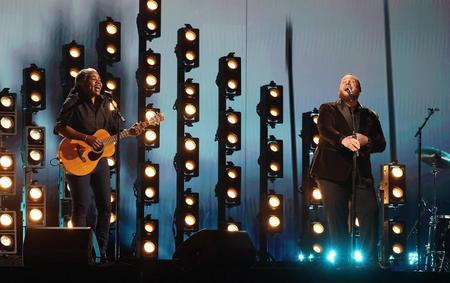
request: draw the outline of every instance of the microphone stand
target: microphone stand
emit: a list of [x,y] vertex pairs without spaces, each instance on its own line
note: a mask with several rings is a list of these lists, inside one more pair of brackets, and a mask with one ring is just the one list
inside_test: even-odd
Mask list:
[[116,218],[115,241],[115,246],[114,257],[116,261],[120,259],[120,233],[119,229],[120,225],[120,170],[120,132],[121,134],[120,126],[120,122],[125,122],[126,120],[121,113],[117,106],[114,104],[113,99],[111,94],[107,93],[106,96],[112,106],[113,106],[117,125],[116,141],[115,146],[115,152],[117,157],[116,160],[116,171],[115,169],[116,177]]
[[421,206],[422,194],[421,189],[422,185],[421,174],[421,166],[422,144],[422,131],[428,121],[435,111],[435,109],[430,109],[429,107],[428,111],[428,115],[422,124],[418,129],[414,137],[418,137],[418,148],[417,152],[418,170],[418,180],[417,203],[417,227],[416,231],[417,235],[416,240],[416,249],[418,257],[417,271],[420,271],[421,265],[420,246],[421,238],[420,234],[421,230]]
[[[356,204],[356,188],[357,166],[357,158],[359,155],[358,151],[354,151],[356,152],[353,152],[352,165],[353,163],[352,172],[352,185],[351,208],[350,216],[351,226],[351,252],[350,256],[353,263],[353,258],[356,246],[355,226]],[[353,107],[350,107],[350,112],[352,120],[352,137],[357,140],[356,131],[356,127],[355,129],[356,124]],[[350,96],[351,98],[351,93]]]

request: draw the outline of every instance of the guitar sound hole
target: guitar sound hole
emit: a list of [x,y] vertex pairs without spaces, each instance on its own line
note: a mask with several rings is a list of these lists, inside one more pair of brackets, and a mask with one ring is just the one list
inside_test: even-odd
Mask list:
[[88,156],[89,160],[94,161],[99,159],[102,155],[103,151],[98,152],[94,152],[92,151],[88,153]]

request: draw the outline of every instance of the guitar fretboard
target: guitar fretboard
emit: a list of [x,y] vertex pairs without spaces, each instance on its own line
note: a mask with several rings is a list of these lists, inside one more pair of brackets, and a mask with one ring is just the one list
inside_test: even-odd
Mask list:
[[[140,123],[143,128],[145,128],[151,125],[154,125],[160,122],[160,118],[161,117],[157,116],[148,121],[145,121]],[[115,143],[117,142],[117,135],[113,135],[106,138],[101,140],[104,146]],[[122,130],[119,135],[119,140],[126,137],[131,136],[132,136],[129,132],[130,129],[124,129],[126,130]]]

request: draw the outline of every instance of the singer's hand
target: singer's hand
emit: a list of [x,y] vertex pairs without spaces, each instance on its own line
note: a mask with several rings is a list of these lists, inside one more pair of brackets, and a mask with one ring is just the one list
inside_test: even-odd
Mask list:
[[103,149],[103,145],[101,141],[94,136],[87,135],[85,138],[85,142],[89,145],[96,151],[101,151]]
[[360,148],[360,143],[356,138],[355,140],[352,136],[348,136],[343,139],[342,138],[341,144],[345,147],[354,152],[358,151]]
[[362,134],[358,133],[355,135],[357,135],[357,139],[359,142],[361,147],[367,145],[368,143],[368,137]]
[[137,123],[136,123],[129,129],[129,133],[134,136],[137,136],[141,134],[144,130],[144,129],[141,124]]

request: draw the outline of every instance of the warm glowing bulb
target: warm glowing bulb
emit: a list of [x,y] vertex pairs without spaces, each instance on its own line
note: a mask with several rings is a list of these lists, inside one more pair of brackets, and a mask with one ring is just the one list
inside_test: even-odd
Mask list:
[[313,136],[313,143],[317,145],[318,145],[320,140],[320,136],[317,134]]
[[398,255],[403,253],[404,250],[403,245],[402,245],[399,243],[395,243],[392,247],[392,251],[396,254]]
[[42,152],[38,150],[32,150],[29,152],[29,156],[32,160],[38,162],[36,161],[41,161],[42,159]]
[[229,223],[227,226],[227,231],[231,232],[235,232],[240,230],[239,229],[237,225],[233,223]]
[[191,85],[187,85],[185,88],[185,93],[191,96],[195,94],[195,87]]
[[188,196],[186,197],[185,198],[185,203],[189,206],[191,206],[195,204],[195,198],[191,197],[192,196]]
[[229,81],[228,79],[227,85],[229,89],[233,90],[237,89],[238,84],[236,80],[230,79]]
[[107,161],[109,167],[114,167],[115,165],[115,159],[113,157],[109,157],[108,156]]
[[191,171],[193,171],[195,169],[196,165],[196,164],[193,160],[189,160],[185,162],[185,166],[186,170]]
[[237,114],[233,113],[230,113],[226,115],[228,123],[234,125],[238,123],[239,119]]
[[323,247],[319,244],[318,245],[317,243],[313,245],[313,250],[314,252],[319,254],[320,253],[323,251]]
[[392,228],[393,233],[398,235],[403,233],[403,225],[399,223],[397,223],[393,225]]
[[280,149],[280,144],[277,142],[270,142],[269,145],[269,149],[273,152],[278,152]]
[[7,117],[2,117],[0,120],[0,124],[2,128],[7,129],[9,129],[13,127],[14,123],[12,119],[13,118]]
[[67,227],[69,228],[73,228],[74,227],[72,219],[71,221],[70,219],[67,223]]
[[145,135],[145,139],[149,142],[153,142],[157,139],[157,135],[155,131],[151,129],[147,129],[149,130],[146,130]]
[[402,198],[404,194],[403,190],[399,187],[395,187],[392,189],[392,193],[395,198],[400,199]]
[[12,187],[12,183],[13,183],[11,178],[8,176],[4,176],[0,177],[0,188],[4,190],[6,190]]
[[279,218],[280,217],[274,216],[270,216],[268,222],[270,226],[270,227],[275,228],[280,226],[281,222]]
[[318,188],[314,188],[312,194],[313,198],[316,200],[320,200],[322,199],[322,195],[320,189]]
[[150,19],[147,23],[147,28],[151,31],[155,31],[157,27],[157,23],[155,21],[151,20]]
[[318,234],[322,234],[324,231],[325,230],[323,225],[320,223],[318,222],[313,224],[313,229],[314,233]]
[[155,229],[154,225],[151,223],[146,223],[144,226],[145,231],[148,233],[152,233]]
[[269,92],[270,96],[271,96],[275,98],[279,96],[280,94],[279,89],[277,88],[270,88]]
[[111,44],[110,44],[106,46],[106,50],[109,54],[114,55],[117,51],[117,49],[115,45]]
[[13,219],[11,215],[10,214],[4,213],[5,214],[1,214],[0,219],[0,223],[3,227],[7,227],[11,225],[13,223]]
[[30,97],[31,101],[35,103],[39,103],[42,99],[42,98],[41,94],[37,91],[33,91],[32,93],[31,91]]
[[193,61],[196,57],[196,54],[192,51],[187,51],[185,54],[185,58],[189,61]]
[[232,144],[236,144],[237,143],[239,139],[237,135],[233,133],[231,133],[227,135],[227,139],[228,143]]
[[227,194],[228,198],[233,199],[237,198],[238,196],[238,192],[235,188],[231,187],[227,189]]
[[281,201],[279,197],[275,195],[271,195],[273,196],[269,196],[269,200],[268,200],[270,207],[274,209],[279,207],[281,203]]
[[7,108],[12,106],[13,104],[13,99],[11,97],[7,96],[3,96],[2,98],[1,96],[0,102],[3,107],[7,107]]
[[6,169],[7,168],[11,167],[13,164],[13,160],[11,156],[9,155],[2,155],[0,158],[0,166]]
[[153,11],[157,9],[158,8],[158,4],[157,2],[153,0],[149,0],[148,2],[147,0],[147,5],[148,9]]
[[184,108],[184,111],[186,115],[190,117],[196,114],[197,110],[195,106],[192,104],[186,104]]
[[41,189],[37,187],[33,187],[29,190],[29,194],[30,198],[34,200],[35,201],[37,201],[42,198],[43,193]]
[[150,199],[154,197],[156,194],[156,192],[154,188],[152,187],[147,187],[145,190],[145,196]]
[[111,194],[110,198],[110,202],[113,203],[115,202],[116,198],[115,199],[115,194]]
[[110,90],[115,90],[117,88],[117,84],[115,80],[111,79],[110,79],[106,81],[106,87]]
[[403,171],[401,167],[396,167],[398,166],[394,167],[391,169],[391,173],[394,177],[398,178],[402,177],[404,172]]
[[271,171],[276,172],[280,170],[280,164],[277,162],[271,162],[269,167]]
[[69,53],[71,57],[76,58],[80,57],[81,54],[81,50],[77,47],[72,47],[69,49]]
[[269,111],[270,115],[274,117],[278,117],[280,113],[278,108],[276,107],[271,107]]
[[237,60],[235,58],[231,58],[227,60],[227,64],[228,68],[233,69],[237,69],[239,65]]
[[189,41],[193,41],[197,38],[197,34],[192,30],[191,31],[190,29],[186,31],[185,34],[185,38]]
[[74,78],[78,75],[79,71],[79,69],[77,68],[70,68],[69,73],[72,78]]
[[156,247],[154,243],[150,241],[145,241],[144,245],[144,249],[145,253],[150,254],[154,253],[156,249]]
[[196,217],[195,216],[191,214],[187,214],[185,217],[185,224],[189,226],[191,226],[195,225],[196,221]]
[[37,82],[38,81],[41,79],[41,73],[37,71],[33,71],[30,73],[30,77],[32,80]]
[[156,65],[157,61],[156,57],[152,55],[148,55],[147,57],[147,61],[146,59],[148,65],[152,66]]
[[2,246],[6,247],[10,247],[12,244],[13,240],[11,236],[7,235],[2,235],[0,238],[0,242]]
[[29,133],[29,135],[33,140],[38,141],[42,139],[42,132],[40,130],[36,129],[31,129]]
[[113,35],[117,33],[118,31],[118,29],[116,25],[112,23],[108,23],[106,26],[106,30],[108,34]]
[[156,116],[156,112],[152,110],[146,110],[145,115],[147,121],[149,121]]
[[185,147],[188,151],[192,151],[196,149],[197,146],[195,141],[193,139],[187,138],[185,141]]
[[151,75],[153,74],[148,74],[150,75],[147,75],[145,80],[147,85],[152,87],[156,85],[158,81],[156,77],[157,76]]
[[29,215],[30,219],[35,222],[42,220],[43,216],[43,214],[41,210],[36,208],[34,208],[30,210]]
[[313,121],[316,125],[318,122],[319,115],[313,115],[312,118]]
[[111,213],[110,219],[110,223],[114,223],[116,220],[116,215],[113,213]]
[[153,166],[149,165],[147,166],[146,166],[145,170],[145,174],[146,176],[151,178],[155,176],[157,172],[156,173],[156,168]]
[[232,179],[234,179],[238,177],[238,173],[236,169],[228,169],[227,172],[228,177]]

